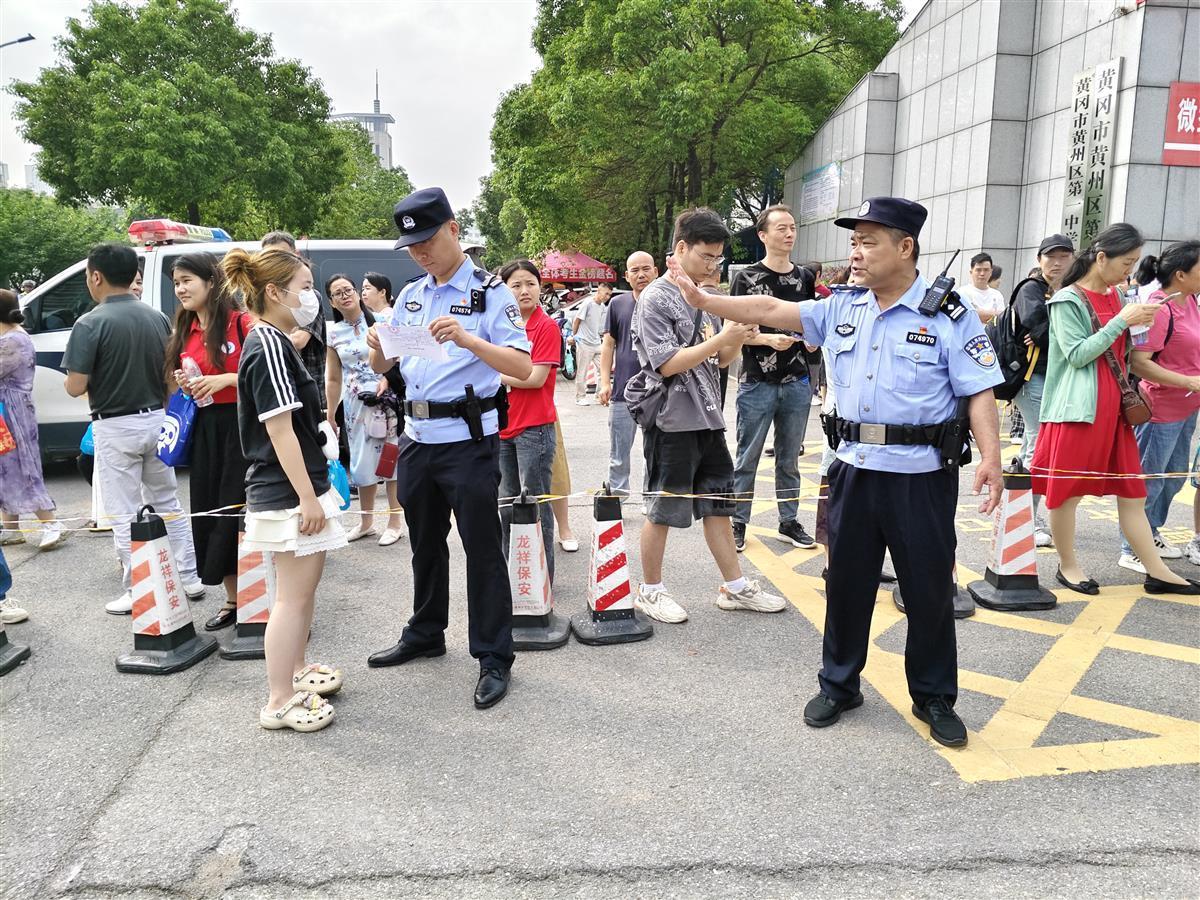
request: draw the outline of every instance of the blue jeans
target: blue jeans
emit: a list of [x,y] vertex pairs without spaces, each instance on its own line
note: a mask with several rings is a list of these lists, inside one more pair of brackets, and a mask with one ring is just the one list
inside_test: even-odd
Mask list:
[[628,496],[630,471],[631,449],[638,428],[630,415],[625,402],[612,400],[609,405],[610,451],[609,474],[608,482],[610,491],[621,496]]
[[[510,498],[518,496],[523,488],[532,496],[550,494],[551,469],[556,447],[554,422],[528,428],[513,438],[500,441],[499,462],[501,477],[499,492],[502,504],[500,511],[505,557],[509,552],[512,509]],[[539,515],[549,575],[552,585],[554,576],[554,522],[550,502],[540,502]]]
[[1040,426],[1040,410],[1045,382],[1045,375],[1034,375],[1025,384],[1013,400],[1024,421],[1024,432],[1021,448],[1021,458],[1026,470],[1030,467]]
[[0,601],[6,599],[7,591],[12,587],[12,579],[11,572],[6,561],[2,548],[0,548]]
[[[1198,414],[1194,411],[1188,418],[1176,422],[1162,423],[1147,423],[1136,428],[1135,435],[1139,447],[1142,469],[1145,474],[1159,474],[1167,472],[1187,472],[1190,462],[1190,444],[1196,428]],[[1174,497],[1184,485],[1186,477],[1147,479],[1146,516],[1155,535],[1165,523]],[[1122,552],[1128,554],[1133,550],[1122,534]]]
[[[796,519],[800,484],[798,457],[804,441],[811,401],[811,388],[801,380],[784,384],[754,382],[740,384],[736,398],[738,447],[734,478],[734,490],[739,497],[752,497],[757,470],[769,428],[774,424],[775,470],[775,486],[778,502],[780,524]],[[735,522],[746,524],[751,516],[751,500],[738,501],[734,517]]]

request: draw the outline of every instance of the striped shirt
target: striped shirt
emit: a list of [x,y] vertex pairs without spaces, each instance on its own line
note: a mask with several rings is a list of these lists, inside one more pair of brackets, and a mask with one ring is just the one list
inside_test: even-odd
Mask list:
[[248,509],[254,512],[292,508],[299,505],[299,497],[279,462],[265,425],[268,420],[284,413],[291,413],[291,421],[313,489],[318,496],[329,490],[327,463],[321,448],[318,428],[321,420],[320,391],[287,335],[268,323],[259,322],[246,338],[238,369],[238,406],[239,432],[243,453],[250,464],[246,480]]

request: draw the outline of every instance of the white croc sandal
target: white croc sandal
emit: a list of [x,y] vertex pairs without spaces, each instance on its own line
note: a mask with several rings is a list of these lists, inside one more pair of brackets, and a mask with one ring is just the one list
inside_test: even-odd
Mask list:
[[298,692],[310,692],[323,696],[335,694],[342,688],[344,680],[342,670],[320,664],[310,664],[295,674],[293,678],[294,689]]
[[260,724],[264,729],[277,730],[288,728],[300,732],[312,732],[320,730],[332,723],[334,716],[334,710],[331,704],[313,692],[301,692],[294,695],[281,709],[274,713],[269,712],[265,707],[260,711]]

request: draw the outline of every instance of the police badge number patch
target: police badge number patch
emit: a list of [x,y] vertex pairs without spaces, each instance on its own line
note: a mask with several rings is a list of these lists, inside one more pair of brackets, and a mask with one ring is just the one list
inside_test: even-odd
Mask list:
[[449,310],[450,313],[454,315],[472,315],[472,307],[468,305],[452,305]]
[[993,348],[986,335],[979,335],[970,339],[964,347],[965,352],[982,368],[993,368],[996,364],[996,356]]
[[856,327],[850,323],[843,323],[836,326],[835,331],[839,336],[846,337],[855,333]]

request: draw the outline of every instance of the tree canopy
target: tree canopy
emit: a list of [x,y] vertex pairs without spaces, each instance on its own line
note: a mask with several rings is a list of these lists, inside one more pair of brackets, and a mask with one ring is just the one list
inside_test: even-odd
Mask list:
[[202,215],[211,222],[263,221],[301,231],[311,229],[346,173],[347,141],[338,139],[329,123],[330,101],[319,82],[300,62],[275,58],[271,38],[241,27],[227,0],[152,0],[138,5],[92,0],[85,20],[70,19],[66,35],[57,42],[59,61],[33,81],[12,85],[24,137],[40,147],[39,174],[66,201],[124,205],[142,200],[158,213],[198,224]]
[[412,192],[413,186],[405,171],[399,167],[389,170],[383,169],[372,151],[368,135],[362,127],[353,123],[337,123],[331,126],[332,139],[340,145],[343,162],[339,185],[333,194],[327,209],[322,213],[309,232],[312,238],[352,238],[371,239],[395,237],[397,232],[393,217],[395,203]]
[[125,230],[127,223],[123,211],[106,208],[94,209],[70,207],[28,190],[4,189],[0,193],[0,287],[13,287],[28,277],[39,282],[84,258],[94,244],[105,241],[127,241]]
[[[902,10],[897,0],[541,0],[533,41],[545,64],[529,82],[508,92],[499,102],[492,133],[495,172],[488,187],[505,196],[511,224],[524,219],[519,241],[528,252],[555,244],[575,246],[601,259],[622,259],[632,248],[648,249],[660,258],[667,248],[674,214],[686,206],[704,203],[727,215],[751,216],[779,196],[779,177],[834,106],[894,43]],[[510,241],[513,235],[489,230],[499,223],[499,213],[488,222],[477,207],[477,221],[490,240]]]

